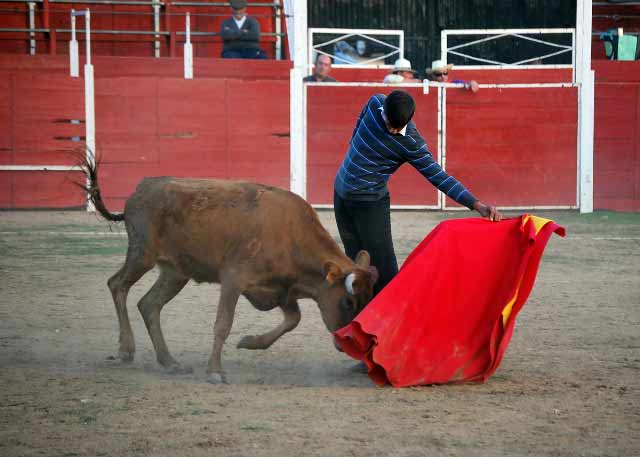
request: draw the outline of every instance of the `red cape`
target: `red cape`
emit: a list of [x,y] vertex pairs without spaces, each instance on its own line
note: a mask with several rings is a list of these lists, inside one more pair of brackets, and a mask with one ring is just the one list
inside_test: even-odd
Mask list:
[[551,234],[565,235],[565,229],[550,220],[526,215],[497,223],[478,218],[451,220],[439,224],[407,258],[398,274],[349,325],[335,332],[337,342],[349,356],[365,362],[372,380],[379,385],[389,383],[396,387],[474,381],[485,382],[499,366],[512,334],[517,314],[523,306],[532,288],[543,251]]

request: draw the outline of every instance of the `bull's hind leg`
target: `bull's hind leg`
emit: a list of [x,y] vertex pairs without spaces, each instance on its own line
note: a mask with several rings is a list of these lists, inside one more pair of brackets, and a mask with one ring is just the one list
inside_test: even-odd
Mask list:
[[134,338],[130,323],[126,306],[127,295],[132,285],[136,283],[142,276],[154,266],[156,260],[144,255],[144,250],[139,248],[132,244],[130,240],[125,263],[121,269],[108,280],[108,286],[111,292],[116,309],[119,325],[119,358],[124,362],[130,362],[134,359],[135,347]]
[[214,326],[214,343],[207,371],[208,375],[208,382],[215,384],[223,383],[227,383],[226,377],[221,365],[221,355],[224,344],[230,333],[234,317],[236,305],[240,294],[229,280],[222,280],[221,285],[220,298],[218,306],[216,320]]
[[261,335],[249,335],[242,338],[237,346],[238,348],[251,349],[265,349],[269,347],[279,338],[284,334],[294,329],[300,321],[301,315],[298,303],[295,299],[289,296],[286,305],[281,306],[284,316],[282,323],[272,330]]
[[192,372],[192,368],[184,368],[173,358],[168,349],[162,331],[160,323],[160,313],[163,307],[182,290],[189,280],[169,266],[162,266],[159,277],[151,288],[142,298],[138,304],[138,308],[143,318],[153,344],[156,354],[158,362],[170,372],[175,374]]

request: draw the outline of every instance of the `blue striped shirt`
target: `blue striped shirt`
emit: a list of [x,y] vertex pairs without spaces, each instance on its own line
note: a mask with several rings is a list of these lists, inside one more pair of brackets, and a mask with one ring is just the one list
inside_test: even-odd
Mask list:
[[362,110],[354,128],[347,153],[339,169],[334,182],[334,189],[342,199],[364,201],[375,201],[388,194],[388,179],[403,163],[408,162],[438,189],[457,202],[471,209],[476,199],[464,186],[453,177],[448,175],[434,159],[425,142],[412,121],[407,125],[405,135],[393,135],[388,132],[382,113],[384,105],[385,95],[377,94],[370,98]]

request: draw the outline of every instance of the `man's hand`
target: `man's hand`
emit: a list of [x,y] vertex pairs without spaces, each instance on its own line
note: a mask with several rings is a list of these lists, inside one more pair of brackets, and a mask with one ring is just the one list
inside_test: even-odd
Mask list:
[[501,213],[497,209],[495,206],[487,205],[484,204],[478,200],[474,203],[473,208],[483,217],[491,221],[495,221],[496,222],[501,221],[503,217]]

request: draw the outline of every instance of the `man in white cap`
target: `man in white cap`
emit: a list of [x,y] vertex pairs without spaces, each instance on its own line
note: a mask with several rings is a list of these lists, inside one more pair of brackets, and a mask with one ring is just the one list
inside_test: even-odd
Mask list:
[[383,83],[393,84],[397,84],[409,82],[421,82],[415,78],[415,70],[411,69],[411,64],[409,60],[402,58],[400,58],[395,61],[393,69],[391,73],[385,76]]
[[[431,81],[440,82],[448,82],[448,72],[453,68],[453,64],[446,64],[441,60],[436,60],[432,62],[431,68],[426,69],[426,78]],[[459,80],[453,80],[452,83],[464,84],[464,88],[475,93],[479,90],[479,84],[474,80],[469,81]]]

